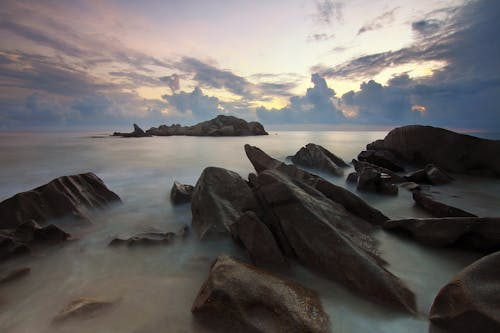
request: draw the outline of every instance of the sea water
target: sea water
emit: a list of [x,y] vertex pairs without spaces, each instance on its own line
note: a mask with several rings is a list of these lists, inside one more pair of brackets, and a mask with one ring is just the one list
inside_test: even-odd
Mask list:
[[[223,253],[245,260],[245,253],[229,239],[217,241],[198,241],[194,235],[172,244],[140,248],[108,247],[108,243],[115,237],[128,237],[140,232],[157,231],[176,231],[191,222],[190,205],[173,206],[168,197],[174,180],[194,185],[205,166],[217,166],[236,171],[243,177],[254,171],[244,152],[243,145],[248,143],[259,147],[275,158],[285,161],[302,146],[310,142],[320,144],[349,162],[370,142],[384,137],[386,132],[283,132],[270,132],[270,136],[218,138],[204,137],[181,137],[121,138],[98,132],[0,133],[0,200],[43,184],[59,176],[94,171],[124,202],[93,214],[93,225],[85,227],[73,227],[69,221],[58,222],[74,236],[75,240],[38,252],[31,256],[14,259],[0,264],[0,273],[16,267],[29,266],[32,272],[26,277],[0,288],[0,332],[11,333],[78,332],[205,332],[204,328],[193,319],[190,308],[214,258]],[[354,295],[343,287],[295,264],[289,277],[317,291],[330,318],[333,332],[440,332],[429,324],[427,316],[434,297],[441,287],[463,268],[480,257],[480,253],[427,247],[379,230],[374,237],[378,238],[380,255],[388,262],[387,268],[403,280],[416,295],[419,313],[415,316],[398,313]],[[500,216],[500,180],[458,176],[456,182],[438,188],[441,199],[482,216]],[[349,168],[343,177],[322,176],[353,191],[392,218],[425,217],[430,216],[415,206],[410,193],[402,188],[396,197],[356,192],[355,187],[345,183]],[[91,319],[70,321],[60,324],[53,324],[53,317],[70,302],[80,297],[115,300],[116,304],[112,309]]]

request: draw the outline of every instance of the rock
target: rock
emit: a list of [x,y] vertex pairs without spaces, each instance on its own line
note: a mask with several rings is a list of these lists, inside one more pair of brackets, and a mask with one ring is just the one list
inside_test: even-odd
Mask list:
[[467,135],[456,133],[445,129],[428,126],[412,125],[397,128],[389,132],[383,140],[378,140],[368,145],[366,149],[381,150],[388,150],[407,161],[424,165],[428,163],[432,163],[446,171],[486,176],[500,177],[500,141],[483,139]]
[[428,164],[424,169],[424,171],[426,174],[428,180],[431,185],[438,185],[447,184],[451,182],[452,182],[453,178],[444,172],[444,171],[432,164]]
[[346,181],[346,182],[351,183],[357,183],[358,179],[358,175],[357,172],[352,172],[347,176]]
[[389,220],[383,225],[384,229],[396,231],[400,231],[412,237],[417,241],[428,245],[441,247],[450,246],[485,251],[496,251],[500,250],[500,218],[457,217],[450,218],[430,218]]
[[30,253],[30,248],[25,244],[17,241],[9,235],[0,234],[0,260],[4,260],[10,258]]
[[220,115],[215,118],[207,121],[202,122],[192,126],[183,126],[176,124],[170,126],[162,125],[157,128],[153,127],[145,132],[150,135],[161,136],[183,135],[190,136],[243,136],[268,135],[263,126],[257,122],[246,122],[245,120],[232,116]]
[[151,135],[143,131],[137,124],[133,124],[134,131],[129,133],[114,132],[113,135],[114,136],[127,137],[127,138],[132,137],[138,138],[139,137],[151,137]]
[[166,245],[172,243],[175,239],[179,238],[184,239],[188,236],[189,232],[189,226],[183,226],[177,234],[172,232],[167,232],[163,233],[159,232],[155,232],[141,233],[125,239],[121,238],[115,238],[107,245],[112,246],[118,246],[122,245],[133,246],[139,246],[162,245]]
[[401,183],[400,186],[401,187],[408,190],[408,191],[412,192],[416,190],[421,190],[421,186],[414,182],[407,182],[405,183]]
[[11,282],[22,278],[29,274],[32,270],[28,267],[24,267],[20,268],[14,269],[1,276],[0,277],[0,285],[3,284],[9,283]]
[[413,191],[413,198],[416,204],[420,207],[427,211],[435,217],[476,217],[476,215],[470,213],[460,209],[435,200],[430,193],[424,193],[426,192],[415,190],[417,191]]
[[383,261],[376,255],[375,246],[376,242],[366,233],[373,228],[366,222],[348,212],[340,205],[330,200],[318,190],[297,179],[291,179],[277,170],[265,170],[258,175],[259,186],[256,190],[259,200],[269,214],[263,219],[269,226],[285,255],[296,258],[302,264],[324,274],[328,277],[343,284],[351,290],[373,301],[411,312],[415,310],[414,295],[401,281],[382,266]]
[[316,293],[294,282],[284,279],[235,260],[227,256],[223,255],[217,258],[210,268],[209,277],[201,288],[194,302],[191,310],[194,316],[204,324],[218,332],[256,332],[271,333],[275,332],[306,333],[325,333],[329,331],[329,320]]
[[496,252],[480,259],[467,267],[459,273],[446,285],[441,289],[435,299],[430,312],[430,319],[433,323],[450,331],[456,333],[468,333],[472,332],[491,333],[500,332],[500,252]]
[[230,232],[230,225],[238,220],[244,212],[250,210],[259,213],[260,209],[253,192],[245,180],[240,177],[237,173],[221,168],[213,167],[208,167],[203,170],[193,192],[191,205],[192,217],[192,226],[200,239],[204,237],[206,233],[218,234]]
[[420,184],[428,184],[429,182],[429,178],[428,180],[427,174],[424,169],[420,169],[420,170],[415,171],[406,176],[404,178],[410,182],[412,182]]
[[247,211],[234,223],[231,226],[231,231],[234,238],[244,246],[253,264],[260,267],[275,269],[281,267],[287,267],[287,262],[282,253],[273,235],[266,225],[261,221],[255,213],[251,211]]
[[385,182],[390,183],[397,183],[406,182],[407,180],[403,177],[390,170],[370,163],[353,159],[352,163],[355,169],[359,176],[364,169],[372,169],[379,173],[384,175],[384,178]]
[[301,148],[291,159],[294,164],[305,167],[317,169],[331,174],[337,176],[342,176],[343,172],[342,167],[349,167],[343,160],[327,150],[323,147],[312,143],[310,143]]
[[389,183],[390,176],[386,174],[380,172],[375,169],[368,167],[364,167],[359,173],[357,185],[357,189],[361,191],[374,192],[382,194],[393,195],[398,195],[398,188],[395,184]]
[[111,308],[115,303],[114,301],[106,300],[84,298],[80,298],[71,302],[54,318],[54,322],[58,323],[73,319],[80,319],[84,320],[92,318],[97,316],[103,312]]
[[400,172],[405,170],[400,164],[402,163],[389,151],[383,150],[368,150],[366,151],[362,151],[358,156],[358,160],[368,162],[375,165],[388,169],[395,172]]
[[176,205],[190,202],[191,201],[192,193],[194,189],[194,187],[195,186],[182,184],[176,181],[175,180],[171,190],[171,195],[170,195],[172,203]]
[[389,219],[383,213],[367,204],[366,202],[345,188],[335,185],[316,175],[311,174],[292,165],[287,165],[271,157],[257,147],[246,144],[245,151],[247,156],[258,173],[267,170],[277,170],[292,178],[298,178],[316,189],[322,193],[331,200],[340,204],[351,213],[374,224],[380,224]]
[[49,220],[69,216],[84,222],[89,222],[88,209],[102,208],[114,202],[121,202],[120,198],[113,192],[108,189],[101,179],[92,173],[82,174],[59,177],[44,185],[26,192],[19,193],[10,198],[5,200],[0,203],[0,229],[12,229],[30,220],[34,220],[43,225]]

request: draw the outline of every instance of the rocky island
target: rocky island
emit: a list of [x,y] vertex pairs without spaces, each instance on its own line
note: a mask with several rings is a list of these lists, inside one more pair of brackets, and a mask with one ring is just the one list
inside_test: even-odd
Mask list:
[[149,130],[143,131],[138,125],[134,124],[134,131],[130,133],[125,133],[115,132],[112,136],[131,137],[166,136],[247,136],[268,135],[263,126],[263,125],[258,122],[248,122],[243,119],[232,116],[220,115],[215,118],[207,121],[201,122],[192,126],[183,126],[179,124],[173,124],[169,126],[165,125],[161,125],[158,127],[151,127]]

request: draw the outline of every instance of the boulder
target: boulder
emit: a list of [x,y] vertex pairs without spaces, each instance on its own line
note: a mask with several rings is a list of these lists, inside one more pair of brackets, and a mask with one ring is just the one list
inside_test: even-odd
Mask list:
[[472,332],[491,333],[500,332],[500,252],[496,252],[480,259],[467,267],[459,273],[446,285],[441,289],[435,299],[430,311],[430,319],[433,323],[450,331],[456,333],[468,333]]
[[429,126],[412,125],[397,128],[390,131],[383,140],[378,140],[368,145],[366,149],[379,150],[387,150],[404,159],[411,162],[423,165],[431,163],[447,171],[459,173],[487,176],[500,177],[500,141],[483,139],[472,136],[457,133],[441,128],[437,128]]
[[396,185],[389,182],[390,176],[386,174],[380,172],[373,168],[365,167],[359,172],[357,184],[357,189],[361,191],[374,192],[382,194],[393,195],[398,195],[398,188]]
[[115,303],[115,301],[107,300],[85,298],[81,298],[75,300],[70,303],[62,310],[59,313],[54,319],[54,323],[59,323],[74,319],[79,319],[84,320],[92,318],[97,316],[101,314],[105,311],[111,308]]
[[46,184],[26,192],[19,193],[10,198],[5,200],[0,203],[0,229],[13,229],[25,222],[33,220],[42,225],[51,219],[61,218],[70,216],[80,221],[89,222],[88,209],[102,208],[114,202],[121,202],[120,198],[113,192],[108,189],[101,179],[92,173],[81,174],[59,177]]
[[353,172],[349,173],[349,174],[346,179],[346,182],[351,183],[357,183],[358,179],[358,176],[357,172]]
[[413,238],[417,241],[428,245],[441,247],[450,246],[454,246],[464,248],[491,252],[500,250],[500,218],[459,217],[451,217],[449,218],[424,218],[416,219],[412,218],[386,221],[383,226],[384,229],[403,232]]
[[385,179],[385,182],[394,184],[397,183],[405,182],[407,181],[404,177],[399,175],[392,171],[386,168],[378,166],[374,164],[367,162],[354,160],[353,158],[352,163],[359,176],[363,170],[366,169],[372,169],[379,173],[379,174],[383,174]]
[[250,259],[254,265],[261,267],[275,269],[281,267],[287,267],[287,262],[282,253],[273,235],[266,225],[263,223],[255,213],[251,211],[247,211],[234,223],[231,226],[231,232],[236,241],[242,244],[246,250]]
[[429,184],[434,185],[440,185],[447,184],[453,181],[453,178],[445,172],[436,166],[432,164],[427,164],[424,169],[418,170],[404,177],[409,181],[419,183]]
[[115,238],[107,245],[112,246],[118,246],[122,245],[133,246],[141,246],[162,245],[166,245],[172,243],[175,239],[179,238],[183,239],[186,238],[189,232],[189,226],[185,226],[180,229],[178,233],[168,232],[163,233],[159,232],[155,232],[141,233],[128,238]]
[[128,133],[116,132],[113,133],[113,136],[128,137],[126,138],[135,137],[135,138],[142,137],[151,137],[151,135],[143,131],[137,124],[133,124],[133,128],[134,128],[133,132]]
[[401,172],[405,169],[401,166],[401,162],[389,151],[383,150],[367,150],[361,152],[358,156],[358,160],[368,162],[375,165],[388,169],[395,172]]
[[343,170],[341,169],[348,166],[343,160],[332,153],[323,147],[312,143],[310,143],[301,148],[291,159],[294,164],[305,167],[317,169],[336,176],[343,176]]
[[245,136],[268,135],[263,126],[258,122],[247,122],[243,119],[232,116],[220,115],[215,118],[207,121],[202,122],[192,126],[182,126],[178,124],[174,124],[170,126],[165,125],[161,125],[157,128],[153,127],[145,132],[150,135],[161,136],[183,135],[190,136]]
[[15,240],[11,235],[7,235],[0,232],[0,260],[3,260],[22,255],[30,253],[30,248],[24,243]]
[[446,204],[436,200],[430,193],[419,190],[414,190],[412,194],[414,200],[417,205],[430,213],[433,217],[476,217],[476,215],[470,213],[463,210]]
[[192,193],[194,189],[194,186],[190,185],[182,184],[176,181],[175,180],[170,193],[170,196],[172,203],[176,205],[190,202],[191,201]]
[[272,333],[276,332],[307,333],[325,333],[329,331],[329,319],[322,306],[319,297],[315,292],[296,283],[279,277],[235,260],[222,254],[215,260],[210,269],[209,276],[201,288],[194,302],[191,310],[193,314],[200,322],[218,332],[253,332]]
[[367,222],[350,213],[339,204],[332,201],[315,188],[306,184],[298,179],[291,179],[277,170],[265,170],[259,174],[256,192],[265,211],[270,213],[263,219],[269,226],[285,255],[295,258],[302,264],[311,268],[344,285],[353,291],[371,300],[399,309],[411,312],[415,310],[414,294],[395,276],[382,266],[383,261],[376,255],[376,243],[368,233],[373,229]]
[[383,213],[367,204],[366,202],[345,188],[335,185],[316,175],[307,172],[292,165],[287,165],[271,157],[257,147],[246,144],[244,148],[247,156],[258,173],[268,170],[277,170],[290,177],[299,179],[313,187],[322,193],[331,200],[338,203],[351,213],[374,224],[380,224],[389,219]]
[[218,234],[230,232],[230,225],[238,220],[243,213],[249,210],[259,213],[259,205],[252,191],[247,182],[236,173],[222,168],[213,167],[209,167],[204,169],[198,180],[193,192],[191,205],[192,217],[192,226],[200,239],[204,237],[207,233]]
[[0,276],[0,285],[2,284],[6,284],[20,279],[28,275],[31,271],[32,270],[28,267],[21,267],[23,268],[19,268],[11,270]]

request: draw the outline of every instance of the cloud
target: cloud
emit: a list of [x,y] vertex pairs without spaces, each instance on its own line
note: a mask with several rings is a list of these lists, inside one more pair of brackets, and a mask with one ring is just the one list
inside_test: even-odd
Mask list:
[[318,33],[317,34],[313,34],[309,36],[308,36],[307,40],[311,42],[321,42],[330,40],[334,38],[335,36],[334,34]]
[[382,14],[378,16],[361,27],[358,31],[358,35],[360,35],[366,32],[382,29],[383,28],[394,21],[394,14],[399,8],[400,7],[396,7],[389,11],[387,11]]
[[443,23],[439,20],[433,19],[423,19],[425,20],[420,20],[412,23],[412,29],[417,32],[423,35],[428,35],[436,33],[441,27]]
[[161,97],[168,102],[169,107],[173,108],[173,110],[182,115],[193,119],[202,120],[210,119],[220,113],[220,102],[218,98],[205,95],[199,87],[195,87],[192,92],[184,92],[184,91],[170,95],[165,95]]
[[321,1],[316,1],[316,13],[314,16],[316,22],[320,24],[324,24],[329,25],[335,20],[340,21],[342,18],[343,3],[330,0],[323,0]]
[[163,82],[166,82],[172,93],[174,93],[180,89],[180,82],[179,75],[175,74],[173,74],[169,76],[162,77],[159,79]]

